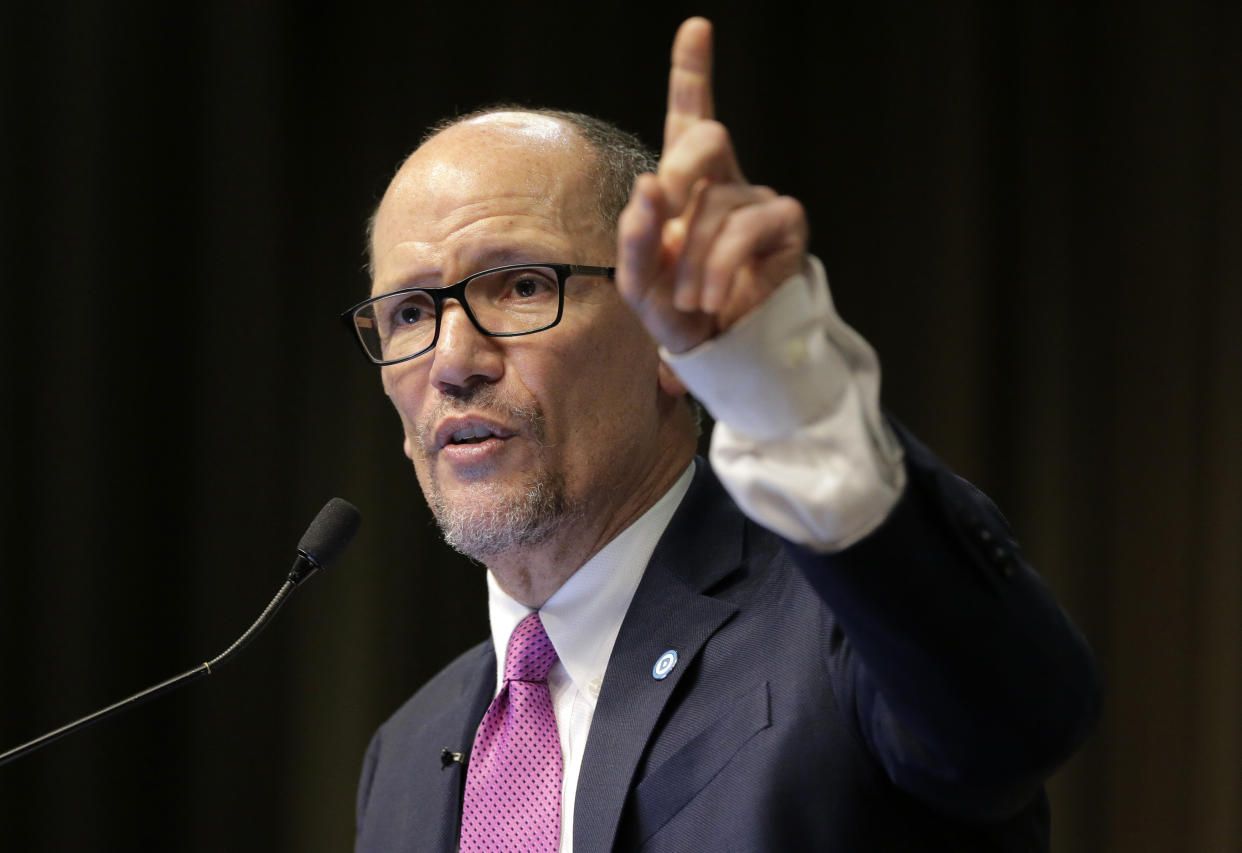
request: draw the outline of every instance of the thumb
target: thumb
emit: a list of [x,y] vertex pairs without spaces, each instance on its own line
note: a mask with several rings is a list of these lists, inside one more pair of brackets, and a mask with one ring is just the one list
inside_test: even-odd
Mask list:
[[654,175],[644,174],[637,178],[631,197],[618,222],[618,261],[617,284],[619,292],[635,310],[639,310],[639,303],[650,297],[650,289],[656,285],[665,266],[665,245],[662,236],[668,220],[668,206],[658,180]]

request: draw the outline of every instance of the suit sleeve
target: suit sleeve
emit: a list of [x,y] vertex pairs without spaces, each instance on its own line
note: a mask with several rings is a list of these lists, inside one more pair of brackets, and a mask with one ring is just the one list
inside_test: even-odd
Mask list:
[[852,652],[838,686],[845,707],[854,708],[857,729],[896,785],[947,813],[974,819],[1000,819],[1016,813],[1035,796],[1043,782],[1082,743],[1098,716],[1099,696],[1096,667],[1088,645],[1023,556],[1004,518],[984,495],[945,469],[915,438],[897,426],[896,430],[906,450],[907,489],[882,525],[857,544],[830,556],[797,545],[791,549],[805,576],[835,614]]
[[895,785],[944,812],[971,819],[999,819],[1015,813],[1035,796],[1046,777],[1081,743],[1098,713],[1097,674],[1087,645],[1022,555],[1005,520],[986,497],[950,472],[909,433],[880,413],[879,366],[873,350],[835,314],[819,264],[812,259],[806,275],[795,277],[728,334],[668,362],[718,421],[710,458],[721,480],[747,516],[784,537],[805,576],[833,613],[848,642],[844,650],[825,640],[837,695],[856,718],[851,722]]

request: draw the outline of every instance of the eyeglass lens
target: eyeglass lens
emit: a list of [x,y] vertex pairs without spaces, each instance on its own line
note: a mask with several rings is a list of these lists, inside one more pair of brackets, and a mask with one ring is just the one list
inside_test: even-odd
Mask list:
[[[549,267],[531,266],[483,273],[469,280],[464,289],[464,298],[479,327],[491,334],[519,334],[538,331],[555,322],[559,305],[559,280],[556,270]],[[425,351],[435,342],[437,305],[431,290],[393,294],[369,304],[355,314],[355,325],[367,350],[372,357],[382,361],[398,360]]]

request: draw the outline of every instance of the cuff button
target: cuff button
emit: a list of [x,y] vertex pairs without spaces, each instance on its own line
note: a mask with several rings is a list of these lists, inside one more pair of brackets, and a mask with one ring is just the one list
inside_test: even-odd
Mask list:
[[801,367],[807,361],[807,346],[805,341],[800,337],[787,340],[782,349],[782,361],[787,368],[794,368]]

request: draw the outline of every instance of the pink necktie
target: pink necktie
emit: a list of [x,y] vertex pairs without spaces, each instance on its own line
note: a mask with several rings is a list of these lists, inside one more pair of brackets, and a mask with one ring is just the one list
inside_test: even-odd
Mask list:
[[480,723],[471,753],[465,788],[460,850],[469,853],[485,851],[545,851],[551,853],[558,851],[561,823],[562,755],[546,676],[558,658],[536,611],[521,620],[509,639],[505,660],[503,686]]

